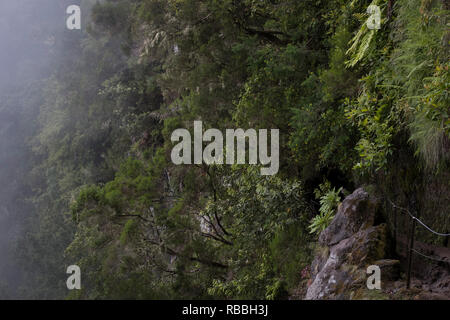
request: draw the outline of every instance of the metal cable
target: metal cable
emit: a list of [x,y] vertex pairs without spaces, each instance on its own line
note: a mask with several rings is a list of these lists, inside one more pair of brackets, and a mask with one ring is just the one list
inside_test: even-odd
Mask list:
[[433,230],[425,224],[419,219],[415,217],[412,218],[414,219],[431,232],[437,235],[441,236],[446,237],[450,236],[450,233],[444,234],[445,233],[440,233]]
[[[449,260],[445,260],[434,258],[430,256],[428,256],[420,252],[413,248],[412,247],[412,251],[413,251],[417,254],[429,259],[432,260],[439,262],[450,263],[450,261]],[[407,248],[408,246],[409,245],[405,244],[403,246]],[[398,229],[394,227],[392,227],[393,229],[398,231]],[[401,243],[397,243],[397,247],[399,244]]]
[[440,233],[436,231],[433,230],[424,223],[419,219],[413,215],[412,215],[410,211],[404,208],[400,207],[396,205],[390,200],[388,198],[388,200],[394,208],[400,209],[401,210],[405,212],[413,219],[420,223],[420,224],[431,232],[439,236],[447,237],[450,236],[450,233]]
[[439,262],[443,262],[447,263],[450,261],[434,258],[432,257],[424,254],[420,252],[413,248],[412,247],[412,251],[419,255],[428,259],[433,260]]

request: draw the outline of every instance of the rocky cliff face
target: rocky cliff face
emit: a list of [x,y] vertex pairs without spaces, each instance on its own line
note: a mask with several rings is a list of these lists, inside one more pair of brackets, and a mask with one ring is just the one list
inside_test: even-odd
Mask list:
[[336,215],[330,226],[321,233],[319,239],[319,246],[311,268],[312,281],[307,291],[306,299],[357,299],[368,293],[366,282],[368,276],[366,272],[369,265],[379,265],[383,275],[390,278],[395,278],[398,271],[398,261],[385,259],[390,250],[387,227],[382,221],[379,211],[379,202],[361,188],[346,198],[340,206]]

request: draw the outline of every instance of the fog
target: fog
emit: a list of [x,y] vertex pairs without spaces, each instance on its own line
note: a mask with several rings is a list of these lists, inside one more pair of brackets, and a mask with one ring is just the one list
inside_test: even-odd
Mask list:
[[42,0],[1,0],[0,6],[0,166],[0,298],[17,297],[22,273],[21,266],[17,264],[14,253],[16,243],[23,231],[23,226],[27,218],[34,213],[32,205],[26,201],[31,192],[27,183],[30,159],[32,154],[27,142],[33,134],[42,98],[42,84],[55,68],[54,62],[64,35],[67,4],[75,4],[79,1]]

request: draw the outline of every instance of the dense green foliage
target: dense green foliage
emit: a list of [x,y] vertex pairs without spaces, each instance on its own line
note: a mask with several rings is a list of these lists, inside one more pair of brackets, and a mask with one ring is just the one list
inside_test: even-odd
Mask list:
[[[297,1],[211,0],[109,0],[83,7],[91,11],[88,25],[80,38],[71,37],[61,53],[65,55],[54,74],[46,80],[35,134],[30,143],[35,158],[29,180],[34,191],[35,223],[21,242],[20,257],[30,269],[29,297],[64,297],[65,265],[79,264],[83,277],[83,290],[70,292],[69,298],[109,299],[200,298],[284,299],[302,285],[302,270],[310,264],[317,232],[328,226],[342,198],[342,187],[349,191],[362,184],[373,184],[381,195],[417,212],[437,230],[448,231],[450,128],[448,2],[435,0],[374,0],[382,9],[381,30],[368,30],[366,9],[372,1],[316,0]],[[173,165],[170,159],[172,131],[178,128],[192,129],[194,120],[202,120],[205,128],[280,128],[280,172],[274,176],[260,176],[258,167],[246,165]],[[431,191],[437,197],[426,197]]]

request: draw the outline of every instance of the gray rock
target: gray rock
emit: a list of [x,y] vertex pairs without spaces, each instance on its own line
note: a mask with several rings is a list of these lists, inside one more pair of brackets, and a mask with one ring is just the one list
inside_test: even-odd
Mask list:
[[376,200],[372,198],[362,189],[357,189],[354,193],[347,197],[340,206],[336,215],[329,227],[322,232],[319,237],[319,246],[311,268],[312,282],[307,291],[306,299],[350,299],[358,289],[364,288],[366,284],[366,267],[378,261],[387,271],[391,266],[393,270],[395,263],[383,259],[387,251],[387,228],[385,224],[375,225],[378,204]]
[[342,240],[351,236],[363,228],[373,225],[376,217],[377,201],[374,199],[370,198],[369,194],[361,188],[359,188],[352,193],[352,194],[345,198],[341,205],[339,206],[337,214],[329,226],[319,235],[319,243],[330,246],[335,244]]

